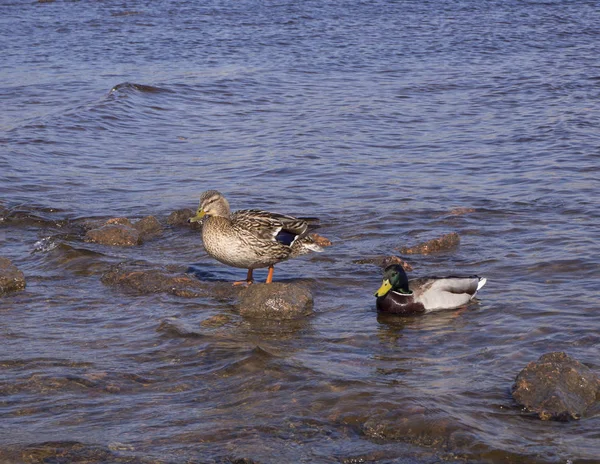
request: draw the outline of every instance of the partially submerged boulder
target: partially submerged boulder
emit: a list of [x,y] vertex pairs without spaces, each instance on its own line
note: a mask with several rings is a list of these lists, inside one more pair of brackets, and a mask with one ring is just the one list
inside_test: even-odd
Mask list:
[[554,420],[565,421],[582,417],[588,409],[600,399],[600,378],[587,367],[569,356],[563,352],[553,352],[541,356],[537,361],[529,363],[518,375],[512,388],[512,395],[516,402],[527,410],[537,414],[541,420]]
[[15,266],[12,263],[9,259],[0,257],[0,294],[7,292],[21,290],[25,288],[26,284],[24,274]]
[[210,294],[207,284],[200,281],[186,274],[158,269],[145,269],[134,266],[129,266],[122,264],[114,267],[102,276],[101,281],[106,285],[117,286],[130,289],[142,294],[155,293],[168,293],[187,298],[206,296]]
[[451,250],[459,246],[461,240],[457,232],[451,232],[453,233],[446,234],[438,238],[421,243],[413,247],[405,247],[400,249],[400,252],[404,254],[427,254]]
[[140,234],[141,240],[146,240],[158,236],[162,231],[162,227],[159,221],[153,216],[146,216],[132,225]]
[[398,264],[402,266],[405,271],[409,272],[413,270],[413,266],[401,258],[397,256],[391,255],[379,255],[374,257],[365,258],[353,261],[353,263],[358,264],[372,264],[384,268],[392,264]]
[[[135,263],[122,263],[112,268],[102,276],[101,281],[106,285],[119,287],[142,294],[157,293],[166,293],[188,298],[209,297],[225,301],[237,302],[237,306],[241,315],[247,317],[280,320],[300,318],[313,313],[313,296],[309,289],[304,285],[292,283],[254,283],[247,287],[235,286],[230,281],[202,281],[192,275],[184,273],[179,269],[147,268],[145,264]],[[206,324],[220,324],[215,319]]]
[[108,224],[99,228],[89,230],[85,236],[85,241],[97,243],[112,246],[133,246],[141,244],[141,239],[139,231],[131,226],[116,223],[118,224]]
[[145,240],[155,237],[162,232],[162,227],[157,219],[152,216],[148,216],[134,223],[126,218],[113,218],[106,221],[103,224],[96,221],[90,221],[83,227],[89,226],[85,236],[85,241],[97,243],[112,246],[135,246],[140,244]]
[[202,226],[198,223],[189,223],[188,220],[195,215],[195,212],[188,208],[177,210],[169,215],[167,219],[167,224],[174,226],[188,226],[194,228],[199,228]]
[[309,289],[302,285],[290,283],[283,283],[275,282],[269,284],[255,283],[240,291],[238,307],[241,315],[245,317],[275,319],[280,320],[300,318],[312,314],[313,310],[313,296]]

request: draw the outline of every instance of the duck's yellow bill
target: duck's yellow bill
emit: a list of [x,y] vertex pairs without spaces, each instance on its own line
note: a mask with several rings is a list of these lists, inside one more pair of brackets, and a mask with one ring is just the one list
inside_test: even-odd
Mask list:
[[205,215],[206,213],[202,210],[198,210],[200,211],[197,211],[196,215],[188,219],[188,222],[192,223],[196,222],[200,222]]
[[375,292],[374,296],[380,297],[385,296],[392,288],[392,286],[389,280],[390,279],[385,279],[379,289]]

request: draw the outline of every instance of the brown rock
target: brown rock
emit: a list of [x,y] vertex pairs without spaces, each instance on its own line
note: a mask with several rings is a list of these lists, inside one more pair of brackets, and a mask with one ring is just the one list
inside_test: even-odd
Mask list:
[[127,218],[121,217],[115,217],[117,218],[113,218],[106,220],[105,225],[115,224],[119,224],[129,226],[131,227],[132,225],[131,221]]
[[221,327],[227,324],[231,321],[231,317],[228,315],[216,315],[203,320],[200,325],[207,328],[216,328]]
[[392,264],[399,264],[403,267],[405,271],[409,272],[413,270],[413,266],[409,263],[397,256],[389,255],[391,256],[380,255],[369,258],[365,258],[353,261],[353,263],[358,264],[373,264],[380,267],[385,268]]
[[597,402],[600,397],[600,378],[587,367],[569,356],[563,352],[554,352],[542,355],[536,362],[530,362],[518,375],[512,388],[512,395],[516,402],[527,410],[535,413],[543,420],[554,420],[565,421],[582,417],[589,408]]
[[453,232],[448,234],[444,235],[439,238],[430,240],[419,244],[413,247],[407,248],[405,247],[400,249],[401,253],[406,254],[427,254],[455,249],[460,243],[460,238],[457,232]]
[[327,238],[316,233],[311,233],[310,236],[318,246],[324,247],[331,246],[332,242],[328,239]]
[[185,274],[173,273],[158,269],[140,269],[133,266],[121,265],[117,265],[102,276],[101,281],[107,285],[113,285],[128,288],[137,292],[145,294],[150,293],[168,293],[188,298],[208,295],[207,284]]
[[194,216],[195,212],[192,210],[188,208],[172,212],[167,219],[167,224],[175,226],[179,226],[200,227],[199,223],[188,223],[188,219]]
[[13,265],[9,259],[0,257],[0,294],[7,292],[21,290],[25,288],[26,284],[23,272]]
[[139,231],[130,226],[121,224],[109,224],[102,227],[95,229],[88,230],[85,236],[85,241],[98,243],[100,244],[114,246],[134,246],[140,244],[141,240]]
[[455,216],[459,216],[475,212],[476,210],[473,208],[463,207],[459,207],[451,210],[449,214]]
[[255,283],[242,290],[239,297],[239,310],[241,315],[245,317],[275,319],[279,320],[300,318],[313,313],[313,299],[312,294],[309,289],[301,285],[296,284],[282,283],[275,282],[268,284]]
[[141,240],[146,240],[150,238],[156,237],[162,233],[162,227],[159,221],[153,216],[148,216],[136,222],[133,226],[140,234]]

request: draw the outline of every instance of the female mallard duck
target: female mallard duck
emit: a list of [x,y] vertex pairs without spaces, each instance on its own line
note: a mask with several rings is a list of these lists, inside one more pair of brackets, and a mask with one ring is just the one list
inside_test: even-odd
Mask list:
[[467,304],[476,294],[479,289],[485,285],[487,279],[475,275],[466,277],[426,277],[409,280],[402,266],[395,264],[389,266],[385,269],[382,284],[375,294],[377,298],[376,305],[378,311],[403,315],[418,314],[444,309],[456,308]]
[[272,283],[274,264],[313,251],[320,252],[324,250],[307,234],[308,223],[304,220],[275,213],[258,210],[241,210],[231,213],[228,201],[218,191],[210,190],[202,194],[196,215],[187,221],[192,222],[202,222],[202,238],[205,249],[209,255],[221,262],[230,266],[248,269],[246,282],[234,282],[234,284],[249,284],[253,281],[252,277],[253,269],[269,267],[266,283]]

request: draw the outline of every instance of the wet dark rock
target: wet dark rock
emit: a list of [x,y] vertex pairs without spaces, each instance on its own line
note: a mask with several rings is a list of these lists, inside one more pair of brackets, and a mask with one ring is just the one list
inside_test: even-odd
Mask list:
[[26,284],[24,274],[15,266],[12,263],[9,259],[0,257],[0,294],[7,292],[21,290],[25,288]]
[[401,258],[397,256],[389,255],[390,256],[383,255],[379,255],[368,258],[365,258],[353,261],[353,263],[358,264],[372,264],[384,268],[392,264],[398,264],[402,266],[404,270],[408,272],[413,270],[413,266]]
[[108,448],[103,446],[87,444],[73,441],[61,441],[57,442],[46,442],[24,446],[21,450],[4,450],[0,455],[1,462],[17,462],[30,464],[55,463],[113,463],[117,464],[119,463],[138,464],[154,462],[129,456],[120,456],[112,451]]
[[459,233],[453,232],[434,239],[430,240],[409,248],[405,247],[400,249],[400,252],[404,254],[427,254],[451,250],[459,246],[460,240]]
[[139,245],[141,242],[140,232],[138,230],[131,226],[123,224],[108,224],[99,228],[88,230],[85,236],[85,241],[97,243],[104,245],[115,246],[132,246]]
[[401,441],[421,446],[454,448],[458,437],[463,430],[450,419],[429,411],[421,406],[415,405],[400,409],[395,405],[383,402],[375,406],[370,417],[362,422],[361,429],[366,436],[372,439]]
[[177,338],[200,338],[204,336],[201,331],[190,326],[181,321],[174,318],[169,318],[162,321],[157,329],[157,331],[169,336]]
[[228,315],[217,315],[210,317],[201,322],[200,326],[207,328],[218,328],[223,326],[231,322],[231,317]]
[[322,247],[327,247],[332,245],[332,242],[328,239],[327,238],[316,233],[311,233],[310,236],[316,244]]
[[168,216],[167,220],[167,224],[174,226],[184,226],[194,228],[201,228],[201,225],[198,223],[188,223],[188,219],[195,215],[195,211],[187,208],[185,209],[177,210],[173,212]]
[[287,283],[281,283],[275,282],[270,284],[266,284],[256,283],[249,286],[240,292],[238,307],[241,315],[245,317],[275,319],[279,320],[300,318],[313,313],[313,296],[309,289],[302,285]]
[[153,216],[147,216],[134,223],[127,218],[112,218],[106,221],[93,219],[83,222],[83,228],[87,231],[85,234],[85,241],[97,243],[112,246],[133,246],[141,244],[145,240],[153,238],[162,233],[162,227],[159,221]]
[[159,221],[153,216],[147,216],[134,223],[133,226],[140,234],[141,240],[147,240],[156,237],[162,233],[162,227]]
[[158,269],[145,269],[134,266],[128,266],[123,264],[114,267],[103,275],[101,279],[105,285],[117,286],[127,288],[143,294],[154,293],[167,293],[189,298],[202,296],[203,297],[211,294],[211,285],[200,281],[190,276],[185,274]]
[[119,224],[131,227],[134,226],[128,218],[120,217],[115,217],[117,218],[112,218],[107,220],[105,224],[107,225],[114,224]]
[[516,402],[527,410],[537,414],[541,420],[554,420],[565,421],[582,417],[590,407],[600,400],[600,378],[587,367],[569,356],[563,352],[554,352],[542,355],[537,361],[531,362],[519,373],[512,388],[512,395]]

